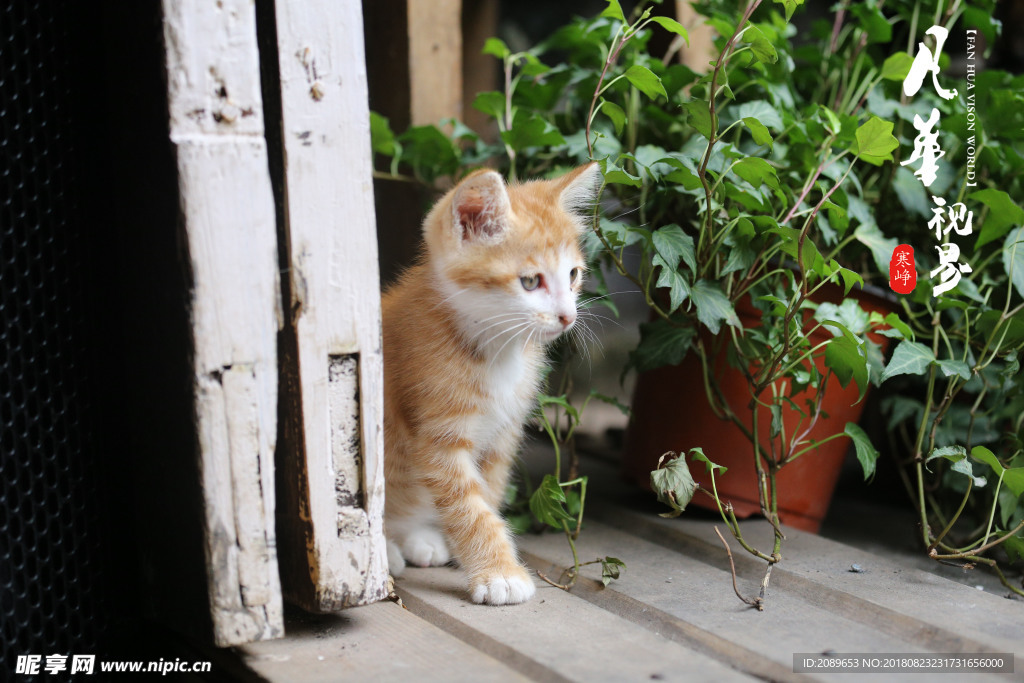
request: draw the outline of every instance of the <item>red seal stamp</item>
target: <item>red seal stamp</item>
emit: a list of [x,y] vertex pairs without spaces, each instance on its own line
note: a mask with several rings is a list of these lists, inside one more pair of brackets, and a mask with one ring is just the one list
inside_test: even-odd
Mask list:
[[902,244],[895,248],[891,257],[889,267],[889,280],[890,288],[895,292],[901,294],[909,294],[916,287],[917,277],[914,260],[914,250],[910,245]]

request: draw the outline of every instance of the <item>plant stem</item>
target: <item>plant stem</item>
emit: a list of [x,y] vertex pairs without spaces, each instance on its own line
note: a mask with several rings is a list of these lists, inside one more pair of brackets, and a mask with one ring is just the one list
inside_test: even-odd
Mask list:
[[762,0],[753,0],[747,7],[734,32],[727,42],[715,63],[709,90],[709,111],[711,123],[710,137],[705,153],[698,171],[698,177],[705,191],[706,229],[710,233],[714,218],[712,207],[712,195],[710,186],[707,181],[706,172],[711,155],[718,138],[717,134],[718,120],[716,106],[718,77],[722,68],[728,60],[730,51],[741,32],[745,29],[745,24]]

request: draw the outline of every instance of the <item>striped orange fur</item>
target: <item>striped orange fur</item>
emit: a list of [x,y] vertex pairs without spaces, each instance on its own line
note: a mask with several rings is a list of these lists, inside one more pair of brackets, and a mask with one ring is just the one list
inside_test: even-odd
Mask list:
[[499,512],[511,465],[539,386],[546,345],[573,326],[585,264],[578,242],[583,229],[582,210],[594,203],[600,182],[599,167],[591,163],[556,179],[507,186],[497,172],[482,170],[469,175],[435,205],[423,223],[424,246],[420,260],[383,294],[383,335],[385,374],[385,420],[386,529],[391,573],[397,577],[407,564],[425,566],[446,564],[453,554],[466,573],[473,602],[503,604],[523,602],[535,593],[534,582],[517,558],[513,540]]

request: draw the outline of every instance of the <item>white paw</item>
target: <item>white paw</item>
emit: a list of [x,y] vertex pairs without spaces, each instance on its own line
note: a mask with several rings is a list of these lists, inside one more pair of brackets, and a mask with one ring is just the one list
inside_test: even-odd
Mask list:
[[450,558],[450,554],[443,536],[439,530],[431,527],[415,529],[407,535],[401,549],[401,553],[410,564],[421,567],[438,566],[446,564]]
[[516,604],[524,602],[534,595],[536,590],[532,580],[525,570],[520,569],[519,573],[512,575],[491,575],[482,581],[471,586],[471,598],[474,603],[495,605]]
[[397,544],[390,540],[387,540],[387,552],[389,571],[393,578],[398,578],[404,571],[406,564],[405,560]]

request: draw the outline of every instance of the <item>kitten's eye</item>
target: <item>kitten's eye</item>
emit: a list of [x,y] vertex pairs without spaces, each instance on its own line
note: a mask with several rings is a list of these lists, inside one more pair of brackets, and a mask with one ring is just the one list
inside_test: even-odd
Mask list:
[[575,285],[578,280],[580,276],[580,272],[581,272],[579,267],[574,267],[570,272],[570,284]]
[[534,291],[540,284],[541,278],[539,274],[521,277],[520,280],[523,287],[526,291]]

